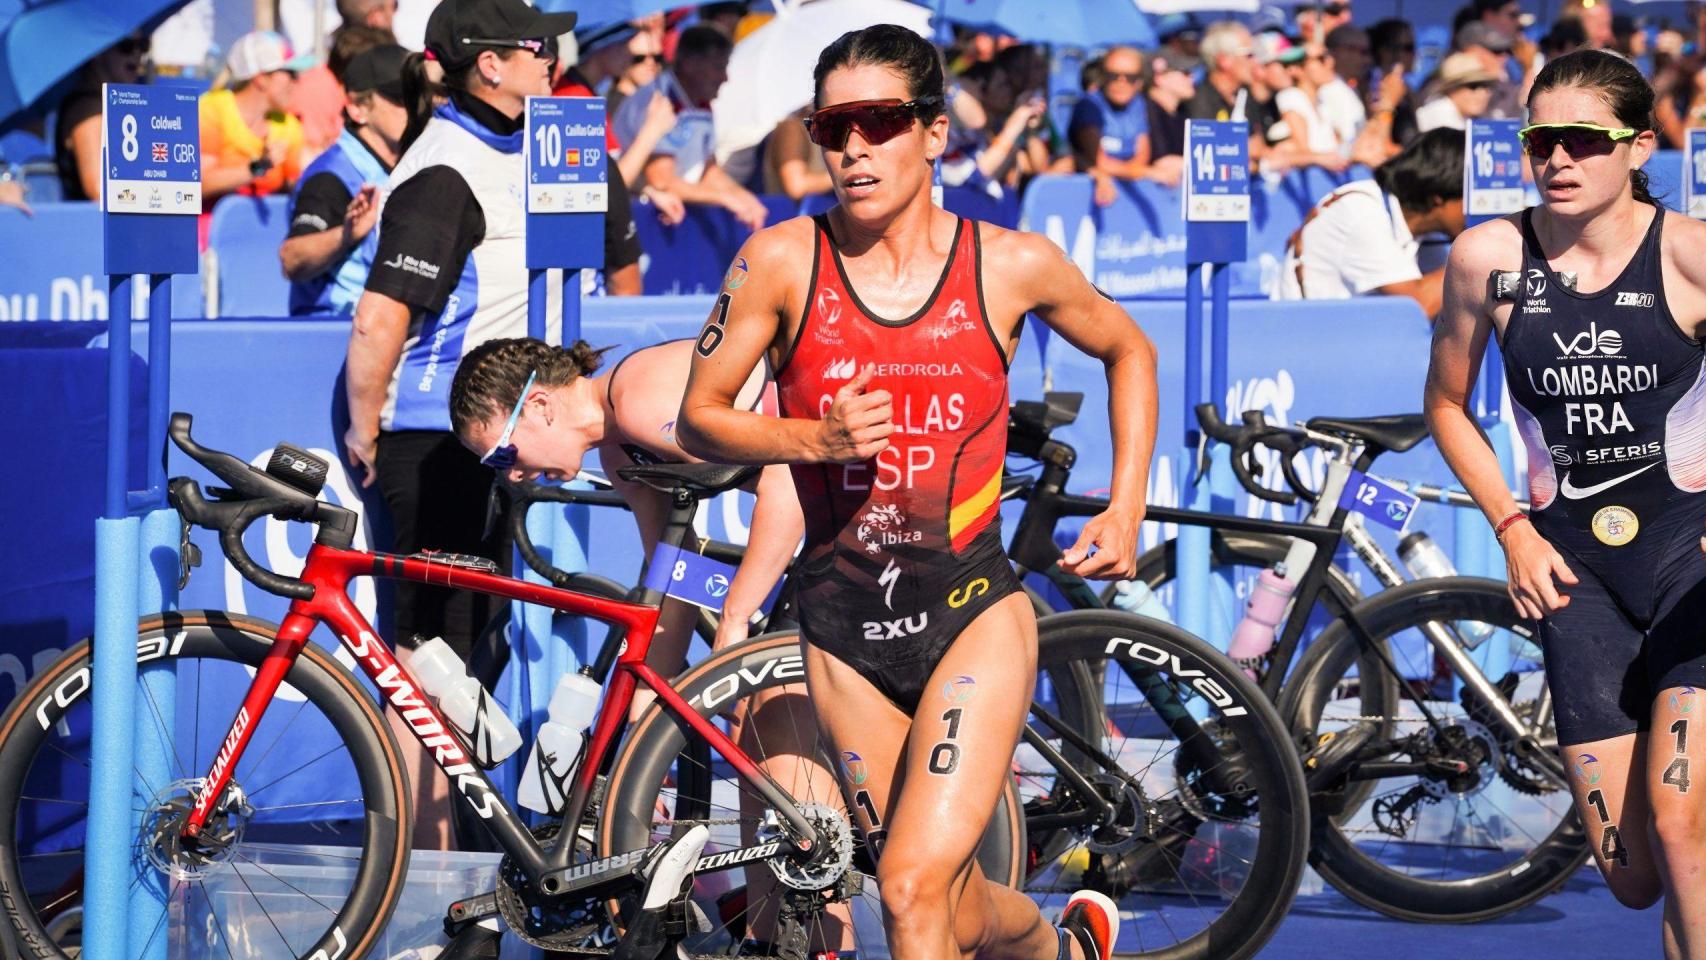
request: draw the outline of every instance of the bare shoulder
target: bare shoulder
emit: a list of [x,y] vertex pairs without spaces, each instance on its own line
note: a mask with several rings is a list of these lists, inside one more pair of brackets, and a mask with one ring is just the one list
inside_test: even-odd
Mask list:
[[752,235],[742,247],[741,254],[748,259],[751,266],[766,265],[777,265],[797,261],[801,254],[802,245],[815,241],[815,227],[811,217],[800,216],[763,228]]
[[1487,274],[1495,270],[1516,270],[1521,268],[1522,238],[1519,216],[1515,215],[1489,221],[1467,229],[1454,240],[1449,259],[1450,270],[1467,272],[1470,278],[1482,281]]
[[1663,211],[1665,219],[1662,225],[1662,242],[1663,254],[1668,266],[1677,270],[1691,283],[1706,291],[1706,258],[1699,255],[1700,251],[1706,248],[1706,222],[1671,211]]
[[1054,265],[1066,262],[1064,251],[1044,235],[1032,232],[1006,229],[987,222],[978,221],[979,239],[986,266],[998,265],[1000,270],[1029,273],[1036,270],[1044,270]]

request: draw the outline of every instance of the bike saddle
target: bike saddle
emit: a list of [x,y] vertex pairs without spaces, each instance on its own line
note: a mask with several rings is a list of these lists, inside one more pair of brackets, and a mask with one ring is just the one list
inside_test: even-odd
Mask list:
[[1308,420],[1305,425],[1308,429],[1355,439],[1365,444],[1371,457],[1385,451],[1405,452],[1430,435],[1424,417],[1420,413],[1362,418],[1341,418],[1319,417]]
[[682,490],[695,499],[707,499],[739,486],[756,475],[761,468],[757,466],[731,465],[704,463],[637,465],[618,469],[618,474],[624,479],[641,483],[666,493]]

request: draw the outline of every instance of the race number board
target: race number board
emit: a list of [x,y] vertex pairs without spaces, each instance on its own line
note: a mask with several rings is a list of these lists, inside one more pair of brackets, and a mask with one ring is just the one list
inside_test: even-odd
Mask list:
[[596,97],[532,97],[527,100],[525,127],[527,246],[527,267],[531,269],[603,267],[604,263],[604,224],[608,201],[605,101]]
[[1467,224],[1472,225],[1522,210],[1524,206],[1523,158],[1517,131],[1521,128],[1519,120],[1470,120],[1465,132],[1464,209]]
[[198,272],[196,220],[202,209],[198,95],[183,86],[106,84],[103,88],[102,145],[103,167],[102,202],[107,274]]
[[1236,262],[1246,259],[1248,223],[1250,215],[1249,124],[1242,121],[1188,120],[1186,125],[1185,160],[1181,191],[1187,243],[1186,256],[1187,263]]

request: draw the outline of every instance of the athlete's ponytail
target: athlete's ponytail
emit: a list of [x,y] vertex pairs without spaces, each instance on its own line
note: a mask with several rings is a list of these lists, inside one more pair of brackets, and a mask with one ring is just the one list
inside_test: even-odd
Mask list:
[[[1538,95],[1552,89],[1575,87],[1592,92],[1605,102],[1620,123],[1640,133],[1655,129],[1654,116],[1655,91],[1640,71],[1622,57],[1599,50],[1582,49],[1548,61],[1532,83],[1528,99],[1529,110]],[[1643,169],[1631,169],[1630,176],[1634,201],[1658,205],[1658,201],[1651,192],[1649,177]]]
[[557,347],[532,338],[490,339],[470,351],[459,364],[452,383],[449,402],[452,432],[460,434],[471,425],[506,415],[515,406],[530,375],[536,385],[553,387],[566,385],[597,370],[608,348],[593,348],[584,341],[576,341],[566,347]]

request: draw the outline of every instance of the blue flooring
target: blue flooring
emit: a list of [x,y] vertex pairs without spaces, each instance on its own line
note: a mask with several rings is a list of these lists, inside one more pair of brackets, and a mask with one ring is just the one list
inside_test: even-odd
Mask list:
[[1493,921],[1463,926],[1414,924],[1390,919],[1362,908],[1332,890],[1298,898],[1286,920],[1262,954],[1263,960],[1286,960],[1290,958],[1365,957],[1371,960],[1434,960],[1483,956],[1519,960],[1534,958],[1624,958],[1661,956],[1661,907],[1635,912],[1617,903],[1594,867],[1588,866],[1577,873],[1562,890],[1521,911]]

